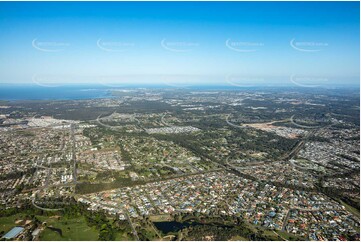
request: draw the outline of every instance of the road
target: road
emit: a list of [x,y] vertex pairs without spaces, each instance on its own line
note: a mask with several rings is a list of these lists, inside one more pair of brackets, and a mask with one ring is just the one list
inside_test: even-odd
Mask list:
[[171,126],[171,125],[167,123],[164,119],[164,117],[168,114],[164,114],[161,118],[161,123],[166,126]]
[[[105,124],[100,121],[100,119],[102,115],[101,113],[97,118],[96,121],[98,124],[104,127],[115,130],[116,129],[118,129],[122,127],[120,126],[113,126]],[[114,111],[111,115],[115,113]]]
[[136,230],[135,229],[130,217],[128,213],[128,210],[127,212],[124,208],[123,210],[124,214],[125,214],[128,221],[131,227],[133,234],[136,238],[137,241],[140,241],[139,237]]
[[287,161],[291,159],[297,155],[298,153],[303,147],[306,143],[306,142],[310,136],[314,135],[317,130],[311,130],[313,131],[309,131],[300,141],[291,151],[282,158],[282,160],[287,160]]
[[285,231],[286,230],[286,226],[290,215],[291,209],[288,209],[287,212],[285,219],[283,220],[282,231]]
[[226,118],[226,120],[227,124],[233,127],[238,128],[244,129],[249,127],[237,125],[232,123],[229,121],[229,117],[232,115],[230,113]]
[[285,241],[289,241],[286,239],[275,231],[272,231],[273,233],[281,238]]
[[[132,222],[127,210],[123,208],[122,210],[125,215],[127,220],[131,227],[133,235],[135,236],[137,241],[140,241],[139,237]],[[111,207],[117,209],[119,209],[119,207],[110,205],[110,204],[98,202],[100,204],[104,206]],[[80,195],[75,195],[74,197],[78,199],[79,198],[88,199],[87,197]]]
[[73,181],[75,185],[77,182],[77,173],[76,156],[76,147],[75,134],[75,124],[71,124],[71,132],[72,148],[72,153],[73,169]]
[[[100,114],[95,121],[100,125],[107,128],[115,130],[118,129],[122,128],[122,126],[113,126],[105,124],[100,121],[100,119],[102,115],[103,114]],[[140,121],[136,118],[136,114],[133,115],[133,120],[137,123],[136,126],[140,129],[144,131],[146,131],[142,126],[141,128]],[[114,111],[113,113],[115,113]]]
[[55,211],[64,210],[60,208],[60,209],[45,208],[41,207],[35,203],[35,197],[36,197],[35,195],[32,199],[32,205],[35,207],[44,211]]

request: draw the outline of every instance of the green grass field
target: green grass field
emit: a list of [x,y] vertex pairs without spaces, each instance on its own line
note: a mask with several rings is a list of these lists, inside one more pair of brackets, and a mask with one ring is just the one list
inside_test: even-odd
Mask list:
[[24,215],[22,214],[17,214],[7,217],[0,217],[0,232],[3,231],[5,232],[3,233],[7,233],[12,227],[17,226],[15,223],[16,220],[21,219],[22,219]]
[[48,227],[51,226],[58,229],[62,229],[62,237],[59,233],[48,228],[43,231],[40,236],[40,240],[98,240],[98,231],[94,228],[88,226],[86,222],[84,217],[68,219],[49,217],[44,217],[40,216],[38,217],[42,222],[46,221]]
[[120,233],[117,233],[115,237],[115,241],[130,241],[134,239],[132,237],[128,237],[128,235],[124,232],[125,233],[118,232]]
[[248,239],[239,235],[235,236],[234,235],[231,239],[230,237],[230,241],[250,241]]
[[[89,241],[98,240],[99,231],[94,227],[90,227],[88,226],[84,217],[74,218],[53,217],[45,216],[36,216],[38,220],[42,222],[46,222],[47,226],[53,227],[62,230],[62,236],[57,232],[47,228],[41,232],[39,240],[52,241],[67,241],[71,240],[80,241]],[[16,226],[15,221],[20,219],[24,219],[27,214],[19,213],[18,214],[6,217],[0,217],[0,233],[2,230],[4,235],[6,233],[15,226]],[[126,232],[117,232],[115,235],[115,240],[120,241],[128,240],[133,240],[133,238],[128,236]]]

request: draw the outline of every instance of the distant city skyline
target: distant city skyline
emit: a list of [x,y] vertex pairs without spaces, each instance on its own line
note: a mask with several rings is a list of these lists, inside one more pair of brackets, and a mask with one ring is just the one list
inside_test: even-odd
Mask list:
[[353,85],[359,86],[360,62],[359,2],[32,2],[0,2],[0,28],[2,32],[0,39],[0,83],[21,83],[47,85],[51,86],[60,83],[81,83],[113,85],[132,84],[168,84],[182,87],[192,84],[228,84],[236,86],[269,85],[297,85],[306,87],[321,86],[326,84]]

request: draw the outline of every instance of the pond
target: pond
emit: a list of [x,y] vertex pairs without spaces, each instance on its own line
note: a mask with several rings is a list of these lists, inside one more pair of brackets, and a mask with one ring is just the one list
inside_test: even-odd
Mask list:
[[62,235],[62,230],[61,229],[50,226],[47,227],[47,228],[58,233],[61,237]]
[[153,222],[153,223],[157,229],[166,234],[170,232],[177,232],[182,229],[192,226],[201,225],[207,225],[219,227],[224,228],[232,228],[232,226],[222,224],[218,223],[214,223],[206,224],[194,221],[184,222],[169,221],[166,221],[162,222]]
[[201,223],[199,223],[191,222],[193,223],[185,222],[168,221],[166,222],[154,222],[155,227],[164,233],[166,234],[170,232],[177,232],[182,229],[188,227],[192,225],[197,225]]

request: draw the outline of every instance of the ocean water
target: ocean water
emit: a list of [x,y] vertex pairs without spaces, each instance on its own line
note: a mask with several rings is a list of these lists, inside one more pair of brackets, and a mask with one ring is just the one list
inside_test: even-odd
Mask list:
[[67,85],[50,87],[35,85],[4,84],[0,84],[0,100],[6,100],[10,101],[19,100],[72,100],[83,99],[106,98],[112,98],[112,90],[117,89],[131,89],[138,88],[163,89],[163,88],[168,89],[205,90],[232,89],[235,87],[209,86],[193,86],[185,88],[172,87],[165,85],[129,85],[122,87],[110,87],[99,85]]
[[[248,91],[293,91],[298,90],[311,93],[319,93],[321,89],[317,88],[308,88],[284,86],[270,86],[240,87],[216,85],[195,85],[183,88],[175,87],[171,87],[167,85],[150,84],[144,85],[136,84],[119,87],[112,87],[101,85],[88,84],[76,85],[67,85],[52,87],[48,87],[36,85],[4,84],[0,84],[0,100],[14,101],[17,100],[70,100],[85,99],[108,98],[112,98],[112,91],[116,89],[132,89],[143,88],[157,90],[176,90],[201,91]],[[339,94],[345,91],[347,92],[352,91],[359,95],[359,87],[351,86],[353,87],[347,87],[343,86],[342,88],[336,88],[322,89],[323,93],[326,90],[333,93],[335,92]]]
[[76,85],[68,86],[49,87],[45,87],[34,85],[22,85],[0,84],[0,100],[59,100],[68,100],[85,99],[104,98],[108,98],[112,97],[110,91],[108,87],[87,85],[83,85],[75,86]]

